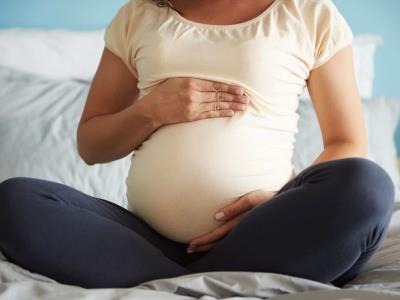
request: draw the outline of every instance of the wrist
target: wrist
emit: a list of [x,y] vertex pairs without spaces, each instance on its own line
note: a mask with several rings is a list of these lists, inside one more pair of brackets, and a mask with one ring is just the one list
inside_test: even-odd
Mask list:
[[154,110],[153,110],[146,98],[146,96],[143,97],[143,98],[139,100],[134,104],[136,113],[142,118],[145,125],[150,127],[151,129],[156,130],[163,125],[162,122],[157,119],[154,114]]

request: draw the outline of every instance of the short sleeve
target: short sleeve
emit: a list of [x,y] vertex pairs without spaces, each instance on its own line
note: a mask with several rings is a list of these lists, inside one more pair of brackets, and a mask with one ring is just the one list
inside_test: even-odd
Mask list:
[[353,38],[352,30],[345,19],[331,0],[318,0],[320,4],[315,7],[315,15],[313,19],[314,23],[313,25],[315,34],[314,39],[314,62],[312,69],[319,67],[325,63],[331,58],[340,50],[346,46],[352,44]]
[[122,7],[119,10],[105,29],[104,38],[106,48],[121,59],[126,65],[133,75],[137,78],[137,72],[135,67],[132,63],[132,59],[131,38],[132,38],[131,31],[131,20],[133,16],[134,12],[133,0],[131,0]]

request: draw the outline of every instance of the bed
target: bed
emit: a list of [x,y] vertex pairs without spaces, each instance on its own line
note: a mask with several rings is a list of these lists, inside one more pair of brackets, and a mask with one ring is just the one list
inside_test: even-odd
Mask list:
[[[74,187],[84,192],[116,203],[126,208],[126,189],[124,182],[131,162],[129,156],[107,164],[88,166],[79,158],[76,149],[75,132],[95,69],[103,46],[102,37],[103,31],[83,32],[10,29],[0,31],[0,47],[2,54],[0,61],[0,181],[15,176],[28,176],[57,181]],[[400,196],[398,159],[394,141],[394,135],[400,112],[400,100],[383,96],[372,97],[373,63],[375,49],[383,42],[378,36],[356,36],[354,48],[360,93],[366,118],[368,138],[368,158],[377,162],[389,173],[396,187],[396,201],[388,233],[383,244],[357,277],[342,288],[305,279],[282,274],[253,272],[207,272],[150,281],[131,288],[119,289],[85,289],[77,286],[65,285],[11,263],[0,253],[0,300],[17,299],[223,299],[372,299],[400,299]],[[299,131],[297,135],[294,156],[296,173],[307,167],[322,149],[322,140],[311,102],[305,92],[299,103]]]

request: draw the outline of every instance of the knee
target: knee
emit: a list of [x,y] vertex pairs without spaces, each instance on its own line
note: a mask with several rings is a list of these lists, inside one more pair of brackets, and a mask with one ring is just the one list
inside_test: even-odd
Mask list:
[[33,182],[38,179],[29,177],[25,177],[19,176],[20,177],[15,177],[9,178],[1,182],[0,183],[0,197],[4,197],[4,196],[19,190],[25,190],[26,188],[31,186]]
[[19,228],[18,221],[17,221],[21,215],[24,208],[25,208],[23,196],[26,192],[30,182],[30,178],[24,177],[15,177],[4,180],[0,184],[0,246],[4,252],[3,246],[4,248],[8,241],[15,239],[17,235],[17,228]]
[[385,217],[390,217],[393,208],[395,191],[394,184],[389,175],[380,165],[369,159],[358,157],[353,157],[341,161],[340,172],[342,188],[341,189],[345,195],[348,208],[356,215],[361,218],[365,217],[369,220],[380,220]]
[[31,191],[33,184],[34,178],[26,177],[13,177],[0,182],[0,214],[7,214],[11,213],[10,209],[17,209],[23,198],[22,195],[27,194]]

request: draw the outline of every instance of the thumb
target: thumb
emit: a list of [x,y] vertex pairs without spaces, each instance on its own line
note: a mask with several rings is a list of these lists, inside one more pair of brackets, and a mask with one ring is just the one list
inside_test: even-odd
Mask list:
[[252,208],[253,206],[247,197],[241,197],[236,201],[219,210],[214,216],[217,221],[225,221],[234,217]]

